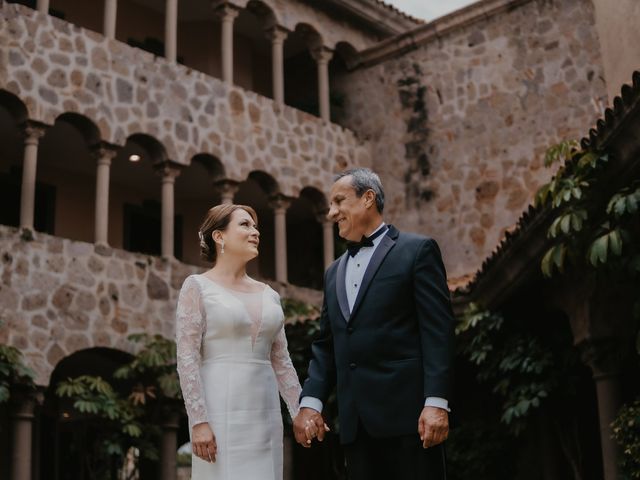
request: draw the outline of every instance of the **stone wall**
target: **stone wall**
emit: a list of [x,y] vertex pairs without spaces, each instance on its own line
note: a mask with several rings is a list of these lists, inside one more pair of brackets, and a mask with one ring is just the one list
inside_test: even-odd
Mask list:
[[[346,103],[341,122],[372,143],[373,167],[382,174],[388,197],[388,218],[401,228],[431,235],[440,242],[451,278],[463,277],[474,272],[497,244],[505,231],[513,225],[538,188],[551,174],[543,165],[544,151],[551,145],[563,139],[578,138],[586,133],[607,102],[601,56],[591,0],[535,0],[515,3],[490,17],[483,12],[485,2],[478,2],[475,22],[466,21],[442,34],[434,34],[417,48],[352,73],[338,82]],[[422,28],[438,32],[438,21]],[[455,14],[442,20],[449,25],[456,23]],[[467,9],[465,19],[474,14]]]
[[103,140],[121,146],[131,134],[140,133],[151,135],[161,142],[171,160],[187,165],[195,154],[208,153],[220,159],[229,178],[242,182],[252,170],[263,170],[278,181],[282,194],[296,196],[304,186],[312,186],[326,193],[334,172],[352,164],[370,164],[369,147],[348,130],[289,107],[277,109],[272,100],[236,87],[230,87],[219,80],[181,66],[169,63],[148,53],[19,5],[8,4],[0,7],[0,43],[7,46],[0,51],[0,87],[16,95],[26,104],[30,118],[51,125],[61,113],[72,112],[84,115],[97,125]]
[[610,100],[619,95],[621,85],[631,83],[632,72],[640,69],[640,24],[640,3],[636,0],[617,0],[613,2],[606,0],[593,0],[595,7],[595,15],[597,28],[600,39],[608,94]]
[[[37,233],[34,240],[25,240],[16,228],[0,226],[0,343],[15,346],[24,354],[27,364],[36,371],[38,385],[47,385],[52,371],[61,359],[79,350],[96,347],[107,347],[133,353],[135,345],[126,340],[129,334],[144,332],[173,338],[175,334],[175,309],[179,290],[186,277],[203,269],[173,260],[168,261],[158,258]],[[321,302],[321,293],[299,287],[271,284],[283,297],[295,299],[319,306]]]
[[12,345],[20,349],[25,356],[27,364],[36,370],[38,384],[47,385],[52,371],[60,360],[76,351],[92,347],[107,347],[130,352],[133,347],[125,338],[130,334],[138,332],[157,333],[173,339],[175,328],[175,306],[179,289],[185,277],[198,269],[173,261],[113,249],[96,247],[92,244],[73,241],[38,233],[32,241],[23,239],[17,229],[0,225],[0,343]]

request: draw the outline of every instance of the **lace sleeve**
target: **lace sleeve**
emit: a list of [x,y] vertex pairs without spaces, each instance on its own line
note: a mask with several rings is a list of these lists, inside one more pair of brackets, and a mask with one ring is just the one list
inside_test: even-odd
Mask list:
[[[272,345],[270,360],[275,373],[280,394],[284,400],[291,418],[294,419],[298,412],[299,408],[299,400],[301,389],[298,376],[290,357],[285,332],[284,323],[276,336]],[[280,299],[278,293],[273,291],[274,300],[280,305]]]
[[185,281],[179,294],[176,316],[177,369],[185,405],[191,426],[208,421],[204,398],[204,393],[200,374],[201,346],[205,328],[205,324],[199,287],[196,280],[190,276]]

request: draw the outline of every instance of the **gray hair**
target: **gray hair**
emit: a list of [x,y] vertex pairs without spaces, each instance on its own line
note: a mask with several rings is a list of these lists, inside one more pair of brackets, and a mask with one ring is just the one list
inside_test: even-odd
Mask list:
[[360,197],[368,190],[372,190],[375,194],[376,207],[379,213],[382,213],[384,208],[384,192],[381,181],[378,175],[370,169],[361,167],[347,170],[337,174],[334,180],[335,181],[347,176],[351,176],[351,183],[355,190],[357,196]]

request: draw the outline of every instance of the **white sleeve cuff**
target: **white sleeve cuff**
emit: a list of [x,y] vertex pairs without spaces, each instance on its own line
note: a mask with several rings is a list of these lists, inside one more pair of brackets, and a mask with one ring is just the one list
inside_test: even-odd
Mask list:
[[438,397],[427,397],[425,400],[424,406],[435,407],[443,409],[447,411],[447,412],[451,412],[448,406],[448,402],[446,399]]
[[314,397],[306,396],[301,398],[300,404],[300,408],[310,408],[317,411],[317,412],[322,413],[323,405],[322,401]]

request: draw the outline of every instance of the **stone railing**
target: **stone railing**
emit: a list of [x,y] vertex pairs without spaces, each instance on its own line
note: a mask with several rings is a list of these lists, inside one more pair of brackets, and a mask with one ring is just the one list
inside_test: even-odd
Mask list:
[[[96,347],[106,347],[133,353],[135,347],[127,338],[129,334],[143,332],[173,338],[175,330],[175,309],[178,295],[183,281],[188,275],[200,272],[202,268],[170,260],[37,233],[30,239],[16,228],[0,226],[0,342],[20,348],[28,365],[36,371],[38,385],[47,385],[52,371],[61,359],[79,350]],[[281,295],[318,305],[321,293],[298,287],[273,284]]]

